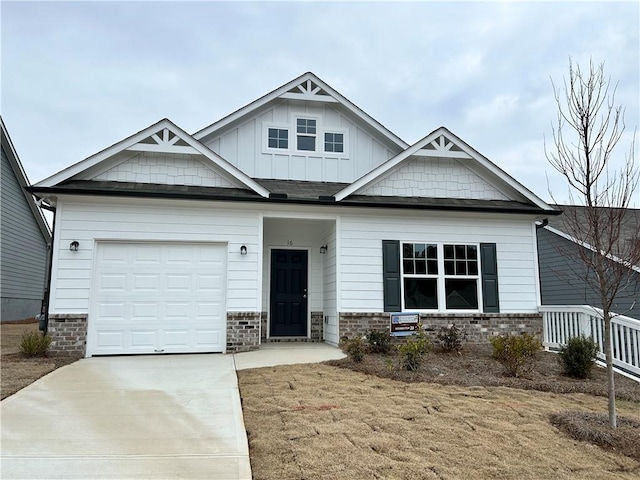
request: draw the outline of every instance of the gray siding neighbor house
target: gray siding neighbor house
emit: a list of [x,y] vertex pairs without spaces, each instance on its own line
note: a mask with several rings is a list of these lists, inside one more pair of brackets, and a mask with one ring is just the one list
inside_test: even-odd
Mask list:
[[[597,292],[593,291],[585,280],[586,272],[578,259],[578,251],[584,247],[573,241],[565,231],[562,216],[549,219],[549,224],[543,228],[537,228],[538,253],[541,299],[541,305],[590,305],[596,307],[601,307]],[[629,269],[629,276],[625,287],[616,298],[612,310],[617,313],[634,318],[640,319],[640,265],[635,265]],[[640,222],[640,209],[629,209],[627,214],[628,222],[622,233],[621,242],[639,242],[636,225]],[[580,207],[557,206],[565,211],[569,208],[574,209],[579,209],[577,213],[581,214]]]
[[2,164],[1,168],[0,239],[0,270],[1,308],[0,317],[1,321],[18,320],[33,317],[40,312],[43,298],[47,267],[47,258],[48,246],[51,241],[51,234],[46,221],[31,195],[24,189],[29,183],[4,123],[0,117],[1,131],[1,154]]

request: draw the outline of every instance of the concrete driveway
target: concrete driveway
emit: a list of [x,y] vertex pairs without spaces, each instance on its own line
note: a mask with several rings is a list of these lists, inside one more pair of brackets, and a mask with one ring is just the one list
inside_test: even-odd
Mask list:
[[247,441],[232,355],[210,354],[88,358],[57,370],[1,402],[1,479],[230,479],[251,479]]

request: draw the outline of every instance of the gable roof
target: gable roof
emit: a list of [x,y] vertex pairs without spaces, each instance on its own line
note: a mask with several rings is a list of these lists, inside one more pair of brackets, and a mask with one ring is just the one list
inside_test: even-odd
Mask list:
[[560,214],[549,205],[489,160],[444,127],[440,127],[429,134],[399,154],[367,173],[335,195],[336,201],[340,201],[363,190],[377,182],[407,161],[411,156],[426,157],[438,157],[459,159],[467,167],[483,176],[488,176],[495,180],[500,181],[503,186],[540,208],[552,214]]
[[102,164],[113,157],[120,156],[119,160],[123,161],[145,151],[150,152],[170,153],[202,155],[225,174],[239,182],[262,197],[268,197],[269,192],[243,172],[191,136],[168,119],[163,119],[158,122],[119,142],[51,176],[37,183],[34,187],[53,187],[60,184],[92,171],[97,172]]
[[255,111],[278,98],[328,102],[340,104],[349,111],[399,148],[404,150],[410,145],[389,130],[318,77],[311,72],[307,72],[226,116],[218,121],[193,134],[193,138],[203,141],[207,137],[237,120]]
[[46,242],[49,243],[51,239],[51,231],[42,211],[35,201],[32,195],[25,189],[30,183],[12,142],[3,120],[0,115],[1,144],[8,160],[9,164],[12,169],[27,203],[35,219]]

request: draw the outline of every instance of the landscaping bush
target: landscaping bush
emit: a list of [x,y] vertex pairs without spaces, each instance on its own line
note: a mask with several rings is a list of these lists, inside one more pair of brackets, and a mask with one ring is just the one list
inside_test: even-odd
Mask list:
[[390,334],[388,330],[381,330],[379,331],[371,330],[367,336],[369,350],[371,353],[388,354],[391,349],[391,338]]
[[51,343],[51,337],[44,333],[33,331],[25,332],[22,336],[20,346],[20,350],[23,355],[29,357],[45,356]]
[[503,365],[507,374],[511,376],[518,377],[525,375],[531,372],[535,365],[535,358],[536,354],[542,347],[541,343],[535,336],[528,334],[514,336],[502,336],[492,337],[490,340],[493,347],[493,357]]
[[367,348],[363,337],[357,336],[351,339],[344,337],[341,343],[342,349],[348,356],[351,360],[357,363],[362,362],[364,358]]
[[426,336],[421,325],[419,325],[417,334],[413,337],[409,337],[405,343],[397,346],[400,357],[400,364],[403,369],[411,371],[416,371],[420,367],[423,357],[431,350],[431,342]]
[[566,374],[572,377],[584,379],[588,377],[595,362],[597,354],[599,350],[597,344],[589,337],[579,336],[570,338],[567,343],[560,348],[560,360]]
[[467,334],[464,330],[459,328],[453,324],[449,327],[442,327],[437,335],[440,347],[445,352],[453,352],[460,353],[461,351],[463,342],[466,341]]

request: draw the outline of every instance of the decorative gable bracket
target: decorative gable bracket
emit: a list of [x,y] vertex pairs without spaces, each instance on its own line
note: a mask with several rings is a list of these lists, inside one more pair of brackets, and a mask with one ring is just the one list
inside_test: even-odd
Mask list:
[[189,145],[177,135],[169,130],[167,127],[161,130],[140,141],[128,147],[126,150],[140,152],[154,152],[165,153],[188,154],[200,154],[196,149]]
[[306,80],[279,96],[279,98],[297,100],[316,101],[338,103],[338,100],[332,96],[311,80]]
[[472,157],[443,135],[440,135],[432,141],[428,143],[413,153],[414,156],[425,157],[438,157],[459,158],[470,159]]

